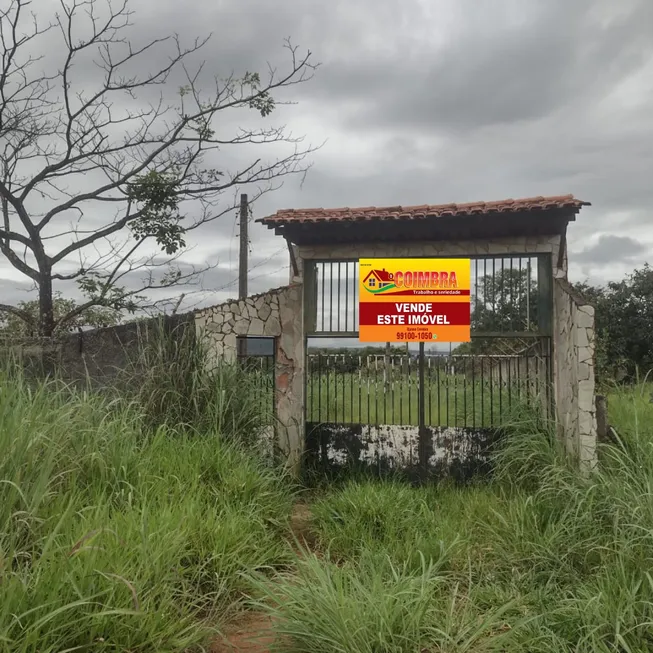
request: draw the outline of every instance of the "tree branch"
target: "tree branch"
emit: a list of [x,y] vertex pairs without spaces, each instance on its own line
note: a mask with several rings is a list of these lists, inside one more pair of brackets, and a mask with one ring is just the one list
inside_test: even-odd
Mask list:
[[[63,0],[55,22],[44,27],[25,15],[28,0],[8,0],[8,8],[0,9],[0,206],[4,217],[0,232],[0,251],[14,267],[37,283],[43,306],[51,305],[52,281],[85,283],[90,278],[99,280],[97,302],[131,301],[135,293],[186,281],[186,275],[156,280],[152,275],[135,291],[116,287],[135,270],[158,268],[155,259],[140,259],[139,246],[152,243],[171,260],[185,247],[185,234],[219,218],[234,207],[223,197],[231,191],[253,186],[256,197],[275,189],[287,175],[306,174],[306,157],[316,150],[280,127],[270,126],[269,116],[280,103],[275,92],[310,80],[316,68],[309,51],[302,55],[288,40],[285,45],[291,61],[283,72],[269,65],[265,77],[254,72],[207,78],[208,63],[191,69],[187,62],[208,43],[208,36],[183,45],[176,36],[163,36],[133,47],[122,32],[131,25],[128,0]],[[215,158],[231,145],[257,147],[255,154],[235,170],[218,169]],[[46,44],[62,58],[40,56],[45,49],[39,38],[54,27],[60,45]],[[254,112],[264,123],[253,129],[227,127]],[[266,145],[291,147],[268,161],[260,151]],[[78,78],[81,61],[92,61],[96,67],[92,77]],[[65,319],[73,319],[92,304],[86,302]],[[80,260],[71,272],[68,259],[78,251]],[[184,87],[171,84],[178,72]],[[142,93],[157,88],[157,98]],[[147,60],[160,62],[150,68]]]
[[0,304],[0,312],[3,312],[11,314],[17,317],[29,325],[34,327],[34,322],[32,316],[27,312],[10,305],[4,304]]

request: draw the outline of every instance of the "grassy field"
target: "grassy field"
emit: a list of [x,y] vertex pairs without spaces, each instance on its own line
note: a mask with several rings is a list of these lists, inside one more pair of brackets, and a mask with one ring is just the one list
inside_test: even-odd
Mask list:
[[[337,373],[331,372],[308,378],[306,399],[307,421],[322,423],[333,422],[344,423],[417,425],[419,421],[418,408],[418,396],[419,380],[415,374],[396,378],[386,384],[380,375],[360,376],[355,373]],[[433,374],[425,377],[425,421],[428,426],[446,426],[490,427],[503,423],[504,417],[520,404],[538,397],[543,406],[546,401],[546,386],[543,380],[535,378],[521,380],[490,378],[471,378],[462,374],[440,375]]]
[[447,486],[414,488],[390,482],[356,481],[307,494],[312,548],[298,556],[290,524],[298,491],[283,470],[272,468],[248,448],[262,417],[251,410],[254,399],[234,378],[205,379],[174,368],[155,388],[156,375],[140,385],[138,396],[122,402],[49,385],[31,386],[16,378],[0,377],[0,652],[51,653],[64,651],[187,652],[208,650],[243,610],[270,616],[282,642],[276,650],[297,653],[453,653],[489,651],[606,653],[650,651],[653,647],[653,409],[646,387],[612,393],[609,414],[624,442],[602,452],[602,471],[583,479],[569,466],[542,425],[515,423],[496,462],[496,475],[492,483],[462,488]]

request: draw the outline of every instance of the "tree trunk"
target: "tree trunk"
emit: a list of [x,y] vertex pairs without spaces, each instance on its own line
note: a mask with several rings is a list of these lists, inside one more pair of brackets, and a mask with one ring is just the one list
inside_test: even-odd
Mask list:
[[[39,293],[39,315],[38,324],[40,337],[49,339],[53,336],[55,323],[54,318],[54,310],[51,269],[44,266],[40,266]],[[57,349],[55,344],[51,341],[46,341],[41,343],[42,353],[42,373],[47,377],[54,376],[57,372]]]
[[39,336],[44,337],[52,337],[54,330],[54,317],[53,302],[52,279],[49,271],[41,273],[41,278],[39,284]]

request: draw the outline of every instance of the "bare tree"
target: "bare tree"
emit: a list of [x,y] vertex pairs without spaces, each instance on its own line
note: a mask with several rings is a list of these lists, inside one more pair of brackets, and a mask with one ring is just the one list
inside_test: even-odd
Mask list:
[[[306,172],[305,158],[314,148],[305,148],[283,128],[237,129],[225,133],[224,115],[248,108],[265,118],[275,109],[274,91],[309,80],[315,70],[310,51],[301,56],[288,40],[289,65],[284,73],[269,66],[264,77],[250,71],[239,77],[212,78],[208,94],[200,88],[206,65],[189,66],[209,38],[184,46],[175,35],[136,46],[125,38],[132,19],[126,0],[62,0],[54,20],[43,26],[29,10],[29,0],[9,0],[8,8],[0,10],[0,207],[4,221],[0,229],[0,251],[13,267],[32,280],[39,294],[38,333],[47,337],[94,305],[133,311],[145,301],[145,291],[186,284],[200,271],[183,271],[174,263],[186,246],[185,235],[236,208],[237,188],[254,183],[253,199],[273,188],[283,176]],[[210,167],[206,155],[235,146],[275,144],[291,145],[289,153],[268,163],[256,157],[231,173]],[[86,299],[58,319],[53,313],[53,283],[75,281]],[[0,303],[0,308],[27,321],[31,316],[16,307]],[[92,60],[95,73],[76,80],[76,73]],[[148,68],[147,59],[159,62],[154,72],[134,73]],[[167,58],[158,50],[167,49]]]

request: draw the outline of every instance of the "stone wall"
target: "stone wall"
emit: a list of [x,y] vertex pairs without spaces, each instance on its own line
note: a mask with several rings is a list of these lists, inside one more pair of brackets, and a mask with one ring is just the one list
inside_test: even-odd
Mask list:
[[210,364],[215,365],[222,361],[233,362],[237,355],[237,336],[271,336],[275,342],[275,383],[276,441],[277,449],[293,468],[297,469],[303,452],[304,434],[303,405],[304,381],[302,286],[297,283],[241,300],[232,300],[216,306],[177,316],[167,316],[69,335],[46,341],[31,339],[10,342],[0,347],[0,355],[20,360],[30,376],[39,377],[55,372],[68,382],[90,382],[96,389],[115,384],[123,371],[129,368],[131,378],[137,372],[145,344],[162,328],[177,339],[189,334],[191,338],[201,338],[209,355]]
[[580,297],[565,279],[556,279],[554,283],[554,323],[556,331],[554,365],[554,385],[558,434],[565,444],[568,450],[578,461],[584,470],[591,469],[596,463],[596,425],[595,402],[594,351],[595,346],[594,333],[594,308]]
[[195,312],[195,322],[196,334],[204,343],[212,359],[217,362],[223,360],[233,362],[237,355],[237,336],[263,336],[278,337],[281,333],[280,305],[284,302],[285,294],[290,287],[285,287],[249,297],[243,300],[233,300]]
[[304,363],[302,292],[302,284],[294,284],[240,300],[229,302],[195,312],[195,322],[196,334],[205,344],[213,361],[234,361],[237,355],[237,336],[266,336],[275,338],[275,378],[276,392],[275,401],[278,450],[291,467],[297,472],[303,451],[304,433],[303,395],[304,387],[303,377]]

